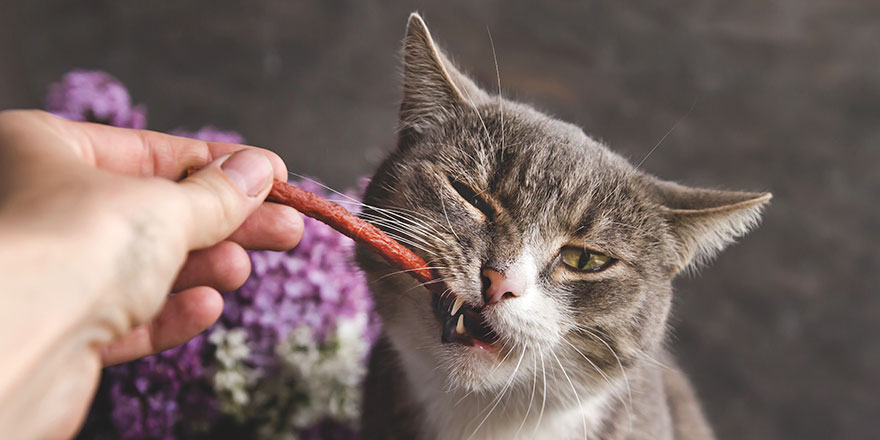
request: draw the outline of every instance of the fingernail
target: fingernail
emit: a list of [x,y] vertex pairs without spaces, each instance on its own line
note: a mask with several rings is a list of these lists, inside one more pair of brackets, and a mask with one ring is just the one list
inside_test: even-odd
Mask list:
[[230,179],[244,192],[251,197],[258,195],[266,184],[272,172],[272,166],[267,157],[255,150],[246,149],[237,152],[232,155],[222,163],[221,168]]

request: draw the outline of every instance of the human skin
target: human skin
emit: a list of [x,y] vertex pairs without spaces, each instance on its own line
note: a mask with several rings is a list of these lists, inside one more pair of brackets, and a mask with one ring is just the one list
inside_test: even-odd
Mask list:
[[[297,245],[302,233],[302,217],[290,207],[264,202],[274,178],[286,180],[287,170],[280,158],[269,151],[241,145],[199,141],[150,132],[68,121],[40,111],[0,111],[0,360],[0,438],[68,438],[80,428],[104,366],[124,362],[182,344],[214,323],[223,309],[219,291],[234,290],[246,280],[251,268],[245,249],[285,250]],[[201,168],[185,178],[187,168]]]

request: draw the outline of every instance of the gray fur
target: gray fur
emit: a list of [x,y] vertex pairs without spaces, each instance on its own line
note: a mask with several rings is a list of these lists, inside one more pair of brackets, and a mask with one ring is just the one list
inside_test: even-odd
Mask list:
[[[687,381],[676,368],[663,347],[672,295],[671,281],[678,273],[705,262],[756,224],[770,194],[691,189],[643,173],[574,126],[551,118],[527,106],[488,94],[460,72],[435,45],[420,16],[412,14],[404,42],[404,98],[401,104],[399,146],[377,170],[366,191],[364,216],[424,257],[435,269],[451,292],[475,307],[483,305],[481,269],[530,270],[530,289],[523,295],[482,312],[505,346],[497,358],[469,347],[440,343],[441,328],[426,290],[364,249],[358,248],[358,262],[368,275],[384,325],[383,339],[373,352],[366,390],[363,424],[365,438],[501,438],[705,439],[713,437]],[[559,249],[565,245],[584,246],[619,260],[602,272],[576,274],[559,264]],[[449,183],[450,178],[469,185],[490,204],[495,214],[489,219],[462,199]]]

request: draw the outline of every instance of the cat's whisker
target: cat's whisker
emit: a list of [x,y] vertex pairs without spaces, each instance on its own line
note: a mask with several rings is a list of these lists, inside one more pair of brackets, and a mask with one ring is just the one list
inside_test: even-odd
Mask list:
[[407,210],[391,208],[382,208],[366,204],[359,200],[324,184],[314,179],[294,172],[288,171],[288,174],[303,180],[311,182],[329,191],[346,199],[345,201],[334,200],[333,202],[339,204],[351,204],[379,211],[394,213],[400,211],[395,214],[399,215],[403,212],[420,215],[423,219],[432,221],[434,220],[422,213],[412,210]]
[[436,252],[428,249],[410,240],[403,235],[385,231],[386,235],[391,238],[401,243],[420,250],[432,255],[437,256]]
[[600,341],[611,353],[613,355],[617,362],[625,382],[626,389],[628,396],[630,404],[629,405],[630,414],[629,415],[629,422],[632,427],[632,417],[631,413],[632,401],[632,393],[628,377],[620,359],[615,350],[611,347],[609,343],[586,327],[581,327],[581,330],[585,331],[589,335]]
[[[360,206],[378,210],[385,210],[387,209],[373,207],[361,202],[354,198],[316,180],[300,174],[288,171],[289,174],[302,180],[305,180],[313,183],[333,193],[345,198],[347,200],[330,200],[333,202],[339,204],[353,204]],[[427,252],[431,252],[421,247],[419,248]]]
[[[472,153],[458,147],[458,146],[442,143],[433,142],[429,142],[425,144],[428,145],[445,148],[453,149],[459,153],[463,153],[466,157],[472,161],[475,167],[481,167],[485,166],[485,162],[478,159],[474,154],[480,153],[482,151],[475,151]],[[458,161],[456,157],[448,157],[448,158],[444,156],[444,159],[452,165],[457,165]],[[482,153],[480,157],[483,157]]]
[[629,383],[624,370],[618,359],[618,363],[620,366],[624,379],[629,399],[629,403],[621,396],[612,382],[611,378],[603,371],[579,349],[568,341],[564,339],[562,340],[566,343],[585,359],[592,367],[595,370],[601,375],[614,393],[615,397],[623,404],[627,412],[630,428],[632,427],[632,395],[630,390]]
[[448,266],[428,266],[428,267],[416,269],[410,269],[394,271],[384,275],[376,279],[376,282],[381,281],[392,276],[420,270],[425,269],[435,270],[440,269],[448,269]]
[[[506,414],[506,410],[511,400],[514,396],[515,391],[514,390],[514,386],[510,387],[511,393],[511,398],[507,399],[505,399],[504,403],[500,410],[502,414]],[[527,350],[528,346],[527,344],[522,344],[523,356]]]
[[537,350],[539,354],[541,362],[542,380],[543,387],[542,388],[542,401],[539,416],[536,422],[535,427],[532,433],[533,438],[535,436],[540,426],[544,413],[546,405],[547,395],[547,390],[546,369],[542,350]]
[[395,232],[406,235],[410,238],[419,242],[426,246],[432,246],[432,244],[428,241],[430,237],[426,233],[411,225],[396,221],[374,216],[369,214],[361,215],[361,218],[373,224],[378,227],[384,227]]
[[465,95],[465,97],[479,120],[483,128],[486,138],[488,144],[490,148],[494,150],[495,148],[492,142],[491,136],[487,126],[479,110],[475,104],[470,94],[465,87],[460,90],[462,90]]
[[435,219],[417,211],[399,208],[392,209],[375,207],[366,205],[367,208],[375,211],[380,214],[386,214],[405,221],[410,221],[419,225],[439,235],[440,232],[432,226],[432,224],[442,228],[445,226]]
[[498,368],[500,368],[513,352],[513,346],[511,349],[507,349],[507,345],[508,341],[505,339],[501,339],[501,345],[500,350],[506,352],[506,355],[502,359],[502,360],[495,365],[490,372],[486,377],[490,377]]
[[550,354],[553,356],[560,368],[563,374],[571,387],[571,391],[572,390],[579,408],[581,409],[581,413],[583,425],[584,433],[584,438],[587,439],[588,437],[588,431],[586,419],[586,416],[582,409],[583,405],[580,399],[573,382],[567,373],[562,363],[559,359],[554,351],[550,349]]
[[688,111],[680,118],[676,121],[673,125],[655,145],[646,155],[635,167],[636,170],[640,168],[640,167],[675,129],[681,122],[689,116],[695,107],[697,100],[696,98],[692,103]]
[[500,119],[501,133],[501,160],[503,161],[505,148],[504,137],[504,116],[502,108],[502,92],[500,76],[496,51],[491,33],[487,24],[486,28],[489,39],[493,57],[496,72],[498,95],[498,110]]
[[421,226],[396,219],[383,216],[371,213],[363,213],[359,216],[363,219],[375,224],[380,223],[384,225],[394,226],[411,233],[415,234],[419,234],[419,237],[424,239],[432,236],[431,232]]
[[381,215],[383,213],[363,212],[360,215],[361,218],[377,225],[397,228],[397,232],[404,232],[410,235],[427,246],[435,246],[429,240],[443,235],[430,226],[423,223],[418,223],[413,220],[401,220],[396,218],[392,218]]
[[[506,354],[501,361],[497,362],[493,368],[487,374],[483,375],[486,378],[491,377],[494,373],[509,357],[514,350],[506,350]],[[453,405],[456,406],[472,394],[475,390],[470,390]],[[502,341],[501,351],[505,351],[506,346],[506,342]],[[486,384],[486,379],[484,379],[483,383]]]
[[436,246],[420,236],[410,231],[402,229],[398,227],[381,223],[381,222],[372,223],[383,230],[391,238],[402,237],[410,242],[412,247],[423,251],[429,254],[433,257],[438,257],[437,253],[432,249],[436,249]]
[[[439,234],[439,232],[426,222],[432,222],[441,227],[445,226],[433,219],[428,217],[424,214],[413,211],[396,208],[397,209],[385,208],[380,208],[357,201],[341,200],[329,200],[335,203],[342,205],[348,204],[362,207],[376,212],[374,215],[386,214],[400,220],[412,222],[432,231]],[[422,219],[409,215],[409,211],[422,217]],[[360,215],[369,214],[365,212],[361,212]]]
[[537,387],[537,357],[532,356],[533,362],[533,385],[527,409],[523,417],[523,419],[516,432],[514,435],[514,439],[518,437],[527,420],[531,410]]
[[[427,236],[429,231],[439,234],[435,229],[424,223],[420,223],[415,218],[411,218],[399,213],[395,213],[388,209],[375,207],[370,206],[332,188],[307,177],[291,172],[289,173],[301,179],[310,181],[321,186],[334,193],[344,197],[349,200],[330,200],[330,201],[341,205],[350,204],[368,208],[380,212],[387,212],[400,218],[413,222],[413,224],[408,224],[405,226],[414,227],[418,226],[424,232]],[[420,240],[426,245],[429,244],[423,240]],[[360,214],[363,216],[369,215],[367,213]]]
[[302,175],[288,170],[288,174],[298,178],[299,179],[311,182],[325,189],[326,190],[350,200],[356,201],[358,200],[327,185],[314,179],[304,175]]
[[643,350],[638,350],[638,355],[655,366],[670,371],[674,371],[674,368],[658,360],[653,357],[647,352]]
[[[418,289],[416,288],[426,287],[430,285],[442,283],[446,283],[448,281],[452,280],[452,278],[443,277],[439,278],[436,278],[427,282],[419,283],[409,288],[400,294],[406,294],[413,290]],[[447,289],[447,293],[452,290]]]
[[[613,389],[614,385],[611,378],[603,371],[588,357],[579,349],[568,341],[564,339],[562,340],[567,344],[589,363],[592,368],[599,373],[601,377],[605,380],[609,387]],[[626,402],[621,401],[625,404]]]
[[453,234],[460,243],[461,239],[455,231],[451,224],[448,214],[445,207],[445,204],[442,193],[440,193],[439,196],[441,202],[441,206],[448,225]]
[[526,351],[526,347],[523,347],[521,356],[510,377],[494,400],[494,404],[486,415],[467,439],[468,440],[472,439],[490,416],[502,399],[504,394],[510,386],[514,380]]

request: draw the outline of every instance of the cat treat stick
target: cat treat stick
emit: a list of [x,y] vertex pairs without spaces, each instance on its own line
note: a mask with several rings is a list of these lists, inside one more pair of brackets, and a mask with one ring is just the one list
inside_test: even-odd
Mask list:
[[[308,191],[303,190],[275,178],[267,200],[292,207],[301,213],[328,225],[335,230],[365,246],[375,253],[381,256],[389,263],[413,277],[435,293],[442,296],[442,292],[426,262],[419,256],[390,237],[373,225],[359,218],[343,207]],[[195,172],[199,167],[192,167],[187,170],[187,174]]]
[[373,225],[357,217],[346,209],[315,194],[301,189],[276,179],[267,200],[291,206],[303,214],[322,222],[348,237],[367,247],[394,266],[405,271],[430,289],[438,284],[433,282],[435,278],[424,260]]

